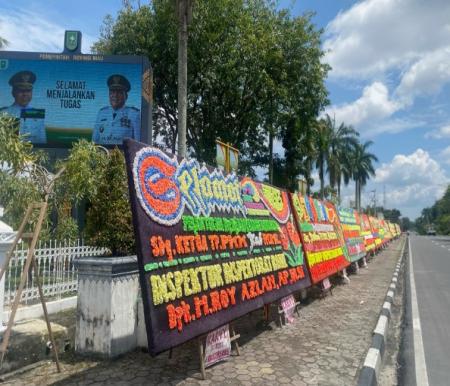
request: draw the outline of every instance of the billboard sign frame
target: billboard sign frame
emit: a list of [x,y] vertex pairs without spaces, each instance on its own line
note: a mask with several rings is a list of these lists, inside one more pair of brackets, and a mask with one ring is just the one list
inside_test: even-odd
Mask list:
[[[135,65],[140,67],[140,87],[139,94],[133,93],[133,100],[138,101],[140,109],[134,108],[137,122],[140,115],[140,127],[138,132],[141,142],[151,144],[152,126],[153,72],[148,58],[144,56],[122,55],[82,54],[76,51],[72,52],[66,50],[62,53],[36,52],[6,51],[0,51],[0,71],[9,70],[14,62],[30,62],[30,68],[39,67],[45,67],[44,63],[48,61],[48,67],[53,69],[60,64],[67,66],[77,62],[81,65],[90,64],[94,66],[105,64],[111,67],[107,72],[113,75],[115,65]],[[66,141],[60,140],[45,139],[46,142],[30,139],[35,147],[44,148],[69,148],[77,139],[76,134],[71,134],[73,138]],[[20,114],[21,122],[21,131],[27,132],[22,123],[29,117],[35,117],[39,125],[44,125],[44,120],[38,121],[47,106],[44,105],[42,109],[22,109]],[[110,104],[103,99],[101,103],[96,101],[90,106],[90,110],[99,109],[103,106]],[[122,146],[123,136],[120,141],[109,143],[98,142],[101,146],[109,147]],[[7,95],[9,96],[13,87],[11,77],[4,90],[8,90]],[[106,83],[107,77],[103,81],[105,89],[111,89],[111,85]],[[90,134],[80,134],[79,138],[86,138]],[[46,77],[45,80],[58,81],[52,77]],[[60,121],[66,118],[62,112]],[[67,125],[73,125],[71,119]],[[60,128],[60,134],[66,127]],[[2,109],[6,112],[6,106]],[[47,126],[44,131],[48,132]],[[45,98],[41,95],[41,100]],[[5,102],[1,102],[3,107]],[[39,72],[36,77],[39,78]],[[94,130],[94,121],[92,126]],[[31,83],[35,82],[31,79]]]

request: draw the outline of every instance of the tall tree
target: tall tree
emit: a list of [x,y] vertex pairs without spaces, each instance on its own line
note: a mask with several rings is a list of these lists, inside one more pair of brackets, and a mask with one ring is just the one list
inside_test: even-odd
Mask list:
[[351,153],[349,157],[350,161],[353,166],[352,171],[352,177],[355,182],[355,199],[356,209],[359,210],[361,209],[361,195],[362,187],[366,185],[367,182],[371,176],[375,176],[375,170],[373,164],[374,162],[378,162],[378,158],[373,154],[368,151],[369,147],[374,143],[371,141],[367,141],[363,143],[359,143],[352,147]]
[[400,220],[400,224],[401,230],[405,232],[405,231],[409,231],[413,226],[413,224],[409,218],[410,217],[402,217]]
[[416,228],[419,232],[423,234],[427,232],[429,228],[435,229],[439,234],[448,235],[450,234],[450,184],[446,190],[442,198],[438,200],[430,207],[423,209],[420,217],[416,219],[415,224]]
[[327,164],[329,157],[331,138],[331,131],[325,120],[321,119],[317,123],[315,127],[315,144],[316,156],[315,160],[318,171],[320,183],[320,196],[323,200],[324,196],[325,175]]
[[328,102],[324,81],[330,68],[328,65],[321,63],[323,52],[321,48],[321,41],[322,31],[315,29],[310,20],[311,14],[305,16],[293,19],[285,18],[283,22],[284,33],[279,35],[281,40],[280,45],[283,49],[283,58],[281,68],[286,70],[282,73],[289,81],[279,82],[286,85],[282,90],[282,104],[279,117],[280,135],[285,152],[287,172],[291,176],[288,188],[293,189],[297,187],[297,177],[303,174],[309,187],[311,183],[311,172],[314,158],[316,154],[314,143],[316,119],[319,113]]
[[326,124],[329,128],[330,132],[330,147],[327,162],[330,186],[333,189],[337,188],[338,201],[340,198],[341,185],[343,177],[345,183],[345,175],[347,172],[348,166],[348,155],[351,151],[352,147],[358,143],[358,138],[359,134],[352,126],[348,126],[342,123],[337,127],[334,119],[331,119],[328,114],[325,119]]
[[192,18],[192,5],[193,0],[177,0],[178,32],[178,112],[178,129],[179,133],[178,144],[178,154],[181,158],[186,156],[186,125],[187,103],[187,55],[188,33],[188,27]]
[[350,164],[348,162],[348,155],[357,144],[358,142],[357,138],[360,134],[353,128],[342,123],[337,127],[334,119],[327,115],[315,123],[314,128],[314,149],[309,155],[315,159],[316,168],[318,169],[320,184],[320,194],[321,198],[325,197],[324,187],[325,185],[325,173],[329,173],[330,191],[334,191],[337,187],[338,197],[340,197],[340,190],[342,178],[344,174],[344,182],[348,183],[348,177],[346,173],[347,168]]
[[[236,146],[241,151],[240,172],[251,173],[253,166],[268,165],[268,134],[280,138],[286,151],[287,167],[291,168],[294,182],[300,170],[303,157],[298,151],[305,131],[309,130],[310,123],[327,102],[327,93],[324,82],[329,67],[321,63],[321,32],[316,29],[308,15],[294,18],[286,11],[279,11],[271,0],[218,0],[213,2],[205,1],[196,2],[189,34],[188,61],[188,98],[187,137],[188,151],[202,161],[213,163],[215,156],[215,141],[217,137]],[[177,85],[176,46],[177,26],[174,9],[174,0],[154,0],[151,4],[136,8],[126,7],[119,12],[116,19],[109,17],[104,22],[101,38],[94,46],[94,50],[101,53],[124,54],[142,54],[148,56],[154,71],[154,138],[174,152],[177,135]]]

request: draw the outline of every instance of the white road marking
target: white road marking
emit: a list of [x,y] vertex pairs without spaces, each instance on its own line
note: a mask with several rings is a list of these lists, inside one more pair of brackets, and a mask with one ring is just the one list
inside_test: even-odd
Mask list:
[[410,278],[412,311],[413,333],[414,344],[415,360],[416,384],[423,386],[429,386],[423,343],[420,319],[417,298],[415,283],[411,245],[410,241],[408,238],[409,248]]

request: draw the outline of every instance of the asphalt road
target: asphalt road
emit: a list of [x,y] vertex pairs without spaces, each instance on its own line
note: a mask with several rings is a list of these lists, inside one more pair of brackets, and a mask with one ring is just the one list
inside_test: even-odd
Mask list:
[[[403,357],[404,375],[402,384],[411,385],[415,378],[415,383],[420,386],[433,385],[450,385],[450,246],[450,237],[440,236],[421,236],[411,235],[410,240],[410,252],[408,268],[406,314],[403,351]],[[411,276],[411,261],[413,269],[413,276]]]

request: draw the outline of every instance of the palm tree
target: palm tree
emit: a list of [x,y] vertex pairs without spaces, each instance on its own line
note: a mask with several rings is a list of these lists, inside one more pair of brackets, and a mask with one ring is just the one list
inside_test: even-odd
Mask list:
[[[347,151],[342,154],[340,165],[341,167],[341,176],[345,186],[349,184],[353,177],[354,165],[352,160],[352,156],[354,145],[351,145]],[[339,189],[340,191],[340,187],[338,187]]]
[[315,130],[315,148],[316,166],[318,169],[320,182],[321,186],[320,190],[322,199],[324,198],[325,172],[329,175],[330,188],[333,190],[337,189],[338,197],[340,197],[340,190],[343,174],[343,164],[347,155],[358,142],[357,138],[359,134],[352,126],[348,126],[342,123],[337,127],[335,121],[327,114],[325,118],[318,121]]
[[330,147],[327,161],[330,186],[333,189],[337,188],[338,199],[340,200],[340,194],[342,178],[345,171],[348,153],[351,152],[351,148],[357,144],[359,134],[352,126],[348,126],[342,123],[337,128],[334,119],[332,121],[328,114],[326,118],[326,123],[330,131]]
[[356,209],[359,211],[361,207],[361,192],[363,185],[364,187],[371,176],[375,176],[375,170],[372,162],[378,162],[378,158],[372,153],[368,152],[368,148],[374,143],[371,141],[367,141],[363,143],[358,143],[353,147],[352,151],[349,156],[349,162],[352,164],[351,169],[352,177],[355,182],[355,197]]
[[331,136],[332,138],[330,127],[327,123],[327,119],[320,119],[315,126],[315,136],[314,140],[315,154],[315,158],[316,168],[318,169],[320,184],[320,196],[323,200],[324,196],[324,176],[326,168],[329,159]]
[[300,174],[303,175],[304,179],[306,183],[306,194],[310,196],[311,190],[311,185],[313,185],[314,181],[312,177],[312,173],[317,154],[316,149],[315,143],[316,129],[315,121],[311,121],[313,122],[305,128],[302,133],[302,136],[299,143],[299,152],[303,155],[300,168]]

